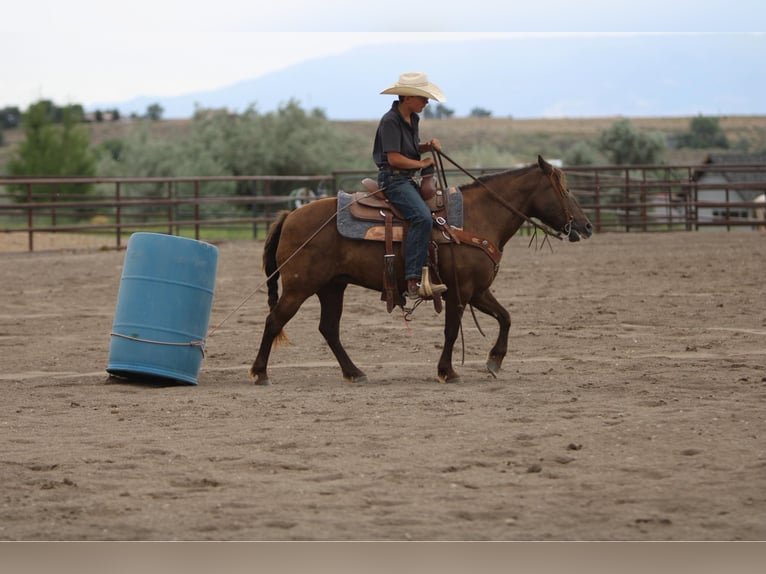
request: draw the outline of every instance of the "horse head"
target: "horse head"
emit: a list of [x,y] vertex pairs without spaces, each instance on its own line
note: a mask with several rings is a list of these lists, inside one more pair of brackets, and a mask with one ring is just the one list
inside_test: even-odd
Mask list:
[[563,234],[572,242],[579,241],[580,237],[588,238],[592,235],[593,226],[582,210],[574,195],[569,191],[564,173],[547,162],[542,157],[538,155],[538,165],[545,177],[532,200],[531,211],[530,215],[538,219]]

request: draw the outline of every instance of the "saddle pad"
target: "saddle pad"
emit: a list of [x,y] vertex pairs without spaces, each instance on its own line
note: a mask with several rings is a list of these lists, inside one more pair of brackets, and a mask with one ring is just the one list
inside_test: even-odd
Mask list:
[[[355,218],[351,215],[349,207],[354,195],[340,190],[337,195],[338,205],[336,221],[339,233],[343,236],[352,239],[361,239],[384,240],[384,226],[379,222],[363,221]],[[463,224],[463,197],[458,188],[449,188],[447,221],[451,226],[462,228]],[[401,222],[394,220],[394,241],[401,241],[402,235],[402,227]]]

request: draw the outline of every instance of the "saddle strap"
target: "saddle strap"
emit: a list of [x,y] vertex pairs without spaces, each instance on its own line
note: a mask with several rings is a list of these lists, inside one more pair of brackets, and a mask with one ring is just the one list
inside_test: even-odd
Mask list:
[[[429,255],[427,263],[429,273],[432,281],[436,281],[436,283],[443,283],[438,271],[439,267],[438,256],[438,244],[434,241],[429,242],[428,253]],[[435,296],[433,300],[434,309],[437,314],[441,312],[443,308],[441,296]]]
[[395,305],[396,289],[395,256],[393,249],[393,217],[390,211],[385,213],[385,247],[383,279],[384,291],[384,296],[386,303],[388,312],[391,313]]
[[467,243],[475,247],[482,249],[492,260],[497,268],[500,263],[502,255],[502,251],[491,241],[459,228],[450,226],[448,233],[456,243]]
[[432,213],[433,226],[439,229],[447,239],[455,243],[459,244],[461,243],[460,239],[453,234],[452,231],[455,227],[450,225],[445,218],[439,217]]

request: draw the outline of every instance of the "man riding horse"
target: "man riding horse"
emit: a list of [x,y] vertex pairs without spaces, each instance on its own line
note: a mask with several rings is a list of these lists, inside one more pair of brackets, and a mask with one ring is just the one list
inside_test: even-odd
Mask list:
[[421,153],[442,149],[439,140],[435,138],[420,144],[419,129],[419,115],[431,99],[441,102],[447,101],[445,95],[436,85],[430,82],[423,72],[402,73],[397,82],[380,93],[400,96],[392,104],[390,110],[383,115],[377,128],[373,149],[373,159],[378,167],[377,182],[391,204],[398,209],[409,224],[404,247],[406,291],[403,295],[413,304],[419,299],[428,299],[441,296],[447,289],[446,285],[431,283],[426,265],[433,222],[430,209],[420,195],[417,178],[434,169],[434,160],[431,156],[421,160]]

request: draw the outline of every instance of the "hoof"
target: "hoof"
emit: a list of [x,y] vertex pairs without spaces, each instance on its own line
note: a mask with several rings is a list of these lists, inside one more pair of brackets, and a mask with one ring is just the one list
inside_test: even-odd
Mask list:
[[369,383],[369,378],[365,375],[359,375],[361,376],[344,377],[344,381],[355,384],[362,384]]
[[486,364],[487,369],[492,376],[496,379],[498,374],[501,369],[501,365],[494,359],[489,358]]
[[439,376],[439,380],[441,383],[448,384],[458,384],[462,383],[462,378],[458,375],[454,375],[452,376],[446,376],[448,377]]
[[256,374],[250,373],[252,379],[255,386],[268,386],[272,384],[266,373]]

